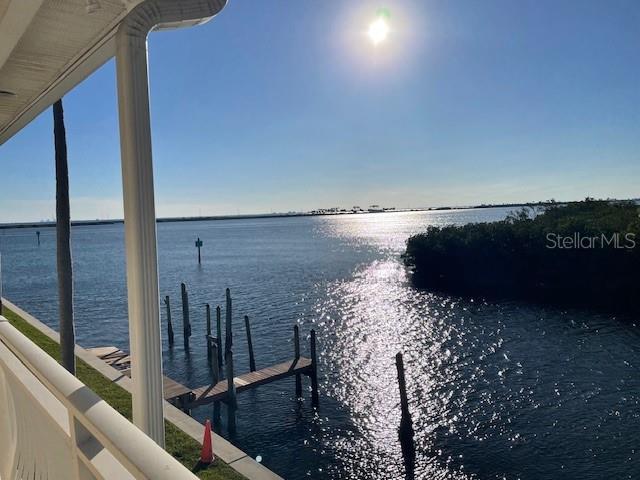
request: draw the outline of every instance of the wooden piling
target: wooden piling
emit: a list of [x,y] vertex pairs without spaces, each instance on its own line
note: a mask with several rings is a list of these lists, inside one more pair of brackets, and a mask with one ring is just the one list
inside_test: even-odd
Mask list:
[[185,283],[181,283],[182,308],[183,316],[183,334],[185,347],[189,347],[189,338],[191,335],[191,326],[189,316],[189,311],[188,296]]
[[256,367],[254,354],[251,333],[249,317],[246,314],[244,317],[245,323],[245,327],[246,331],[249,356],[250,372],[256,372]]
[[237,405],[236,390],[234,380],[234,375],[233,354],[232,350],[227,350],[225,353],[225,360],[227,383],[227,399],[228,427],[230,432],[235,432],[236,428],[236,415]]
[[406,471],[406,478],[413,478],[415,459],[414,432],[408,402],[404,369],[403,358],[402,353],[396,353],[396,365],[400,395],[401,413],[401,419],[399,429],[399,435]]
[[[300,348],[299,329],[298,325],[294,325],[294,361],[297,363],[300,357]],[[302,399],[302,379],[300,374],[296,374],[295,379],[295,394],[297,399]]]
[[[212,362],[212,370],[213,378],[212,385],[216,385],[220,380],[220,365],[218,361],[220,348],[219,347],[216,339],[209,335],[207,338],[208,343],[211,347],[212,352],[210,357]],[[220,423],[221,417],[220,402],[216,400],[213,404],[213,413],[214,423]]]
[[225,363],[226,361],[226,353],[232,349],[232,337],[233,339],[232,330],[232,301],[229,287],[226,290],[226,308],[225,341]]
[[167,325],[168,337],[168,342],[170,347],[172,347],[174,343],[174,333],[172,324],[170,304],[170,297],[166,296],[164,301],[166,306]]
[[211,346],[211,342],[208,337],[211,337],[211,315],[210,306],[207,302],[207,304],[205,304],[206,314],[206,327],[207,349],[207,353],[210,358],[212,351]]
[[216,310],[216,335],[217,347],[218,364],[221,369],[223,364],[222,349],[222,338],[221,315],[221,307],[217,305]]
[[411,423],[411,419],[409,410],[408,405],[408,400],[406,388],[406,383],[404,370],[403,357],[401,353],[396,353],[396,364],[401,404],[401,409],[402,417],[407,420]]
[[317,375],[317,364],[316,341],[316,335],[315,330],[311,330],[310,347],[310,351],[312,366],[310,375],[312,391],[312,406],[316,408],[319,406],[318,384]]
[[37,238],[37,244],[39,247],[41,243],[40,240],[40,231],[38,231],[36,232]]
[[197,246],[198,252],[198,263],[200,266],[201,262],[201,248],[203,245],[203,243],[199,237],[198,237],[195,243],[196,248]]

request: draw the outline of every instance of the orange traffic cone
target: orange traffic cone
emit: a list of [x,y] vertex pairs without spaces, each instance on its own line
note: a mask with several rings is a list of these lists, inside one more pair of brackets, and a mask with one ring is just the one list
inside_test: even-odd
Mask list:
[[201,452],[200,462],[203,464],[209,464],[213,462],[212,439],[211,424],[210,420],[206,419],[205,426],[203,444]]

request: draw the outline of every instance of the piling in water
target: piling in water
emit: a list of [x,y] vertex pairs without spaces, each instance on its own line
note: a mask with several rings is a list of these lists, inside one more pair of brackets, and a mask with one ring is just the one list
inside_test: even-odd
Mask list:
[[233,339],[232,330],[232,301],[229,287],[226,290],[226,309],[225,340],[225,363],[226,361],[226,353],[232,349],[232,337]]
[[218,363],[221,368],[223,364],[222,351],[222,338],[221,315],[221,310],[220,306],[216,306],[216,333],[217,349]]
[[[216,385],[220,380],[220,365],[218,361],[219,356],[218,354],[220,350],[219,346],[213,337],[208,336],[208,342],[211,346],[212,353],[210,357],[212,362],[212,372],[213,378],[212,385]],[[213,413],[214,423],[219,424],[221,420],[220,405],[220,401],[214,401],[213,404]]]
[[310,352],[312,364],[310,376],[311,381],[312,393],[312,406],[316,409],[319,405],[318,385],[317,374],[317,364],[316,341],[316,335],[315,330],[311,330],[310,348]]
[[167,320],[167,326],[168,338],[169,346],[172,347],[174,343],[174,333],[172,324],[170,304],[170,297],[166,295],[165,300]]
[[250,372],[256,372],[256,367],[254,354],[252,341],[250,323],[249,318],[246,314],[244,318],[245,322],[245,327],[246,331],[249,356]]
[[399,437],[404,460],[407,479],[414,479],[415,456],[414,433],[411,416],[409,410],[404,369],[403,357],[401,353],[397,353],[396,358],[396,364],[400,396],[401,414],[401,419],[399,429]]
[[[294,361],[297,363],[300,357],[300,348],[299,329],[298,325],[294,325]],[[296,399],[302,399],[302,380],[300,374],[296,374],[295,379],[295,391]]]
[[227,404],[228,424],[228,428],[231,433],[234,433],[236,429],[236,418],[237,402],[235,385],[234,380],[234,375],[233,354],[231,350],[227,350],[225,353],[225,361],[227,381]]
[[207,353],[210,358],[212,352],[211,345],[211,341],[210,343],[209,337],[211,337],[211,315],[210,306],[208,303],[205,305],[206,313],[206,327],[207,349]]
[[198,237],[195,243],[196,248],[197,246],[198,252],[198,263],[200,266],[201,262],[201,248],[203,245],[203,243],[199,237]]
[[188,296],[185,283],[181,283],[182,308],[183,316],[183,334],[185,347],[188,348],[189,346],[189,338],[191,335],[191,326],[189,316],[189,309]]

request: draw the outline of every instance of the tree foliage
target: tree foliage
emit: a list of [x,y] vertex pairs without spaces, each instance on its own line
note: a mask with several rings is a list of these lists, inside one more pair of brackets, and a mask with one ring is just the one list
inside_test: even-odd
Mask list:
[[405,261],[413,270],[413,279],[417,286],[467,293],[507,296],[524,296],[539,300],[584,305],[592,305],[639,310],[640,236],[640,220],[638,207],[634,202],[599,201],[588,198],[584,201],[563,205],[551,202],[537,209],[525,208],[511,214],[503,221],[460,226],[428,227],[426,231],[408,239]]

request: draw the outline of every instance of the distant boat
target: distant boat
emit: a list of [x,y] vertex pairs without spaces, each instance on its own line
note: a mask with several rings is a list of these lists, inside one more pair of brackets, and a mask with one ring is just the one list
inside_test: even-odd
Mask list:
[[384,209],[378,205],[374,204],[369,207],[368,210],[369,213],[375,213],[384,212]]

